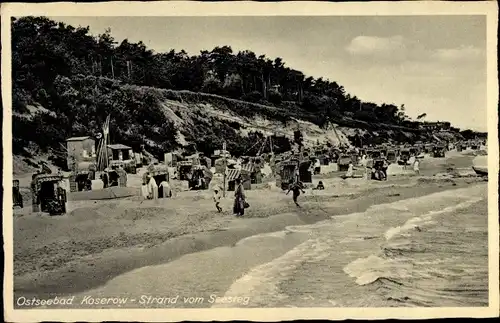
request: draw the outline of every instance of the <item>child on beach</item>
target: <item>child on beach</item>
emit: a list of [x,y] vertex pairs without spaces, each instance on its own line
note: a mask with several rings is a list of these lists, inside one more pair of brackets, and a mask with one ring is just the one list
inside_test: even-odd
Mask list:
[[301,191],[305,194],[305,191],[301,188],[303,187],[301,182],[299,181],[297,181],[292,184],[291,185],[286,195],[288,195],[291,190],[293,193],[293,199],[294,203],[298,206],[300,206],[297,201]]
[[215,188],[214,191],[214,195],[213,199],[215,203],[215,205],[219,213],[222,211],[222,207],[221,209],[220,204],[221,197],[220,190],[217,188]]
[[321,181],[320,180],[316,188],[312,188],[315,190],[323,190],[325,189],[324,186],[323,182]]

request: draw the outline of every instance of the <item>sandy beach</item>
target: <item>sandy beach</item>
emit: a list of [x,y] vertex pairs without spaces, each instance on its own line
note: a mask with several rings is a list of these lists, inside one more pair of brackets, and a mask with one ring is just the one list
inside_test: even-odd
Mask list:
[[[387,182],[332,178],[322,179],[326,187],[324,191],[307,190],[299,199],[301,208],[294,205],[290,195],[272,186],[267,185],[246,192],[250,206],[244,218],[235,218],[232,214],[232,191],[222,201],[223,213],[217,213],[210,191],[196,191],[180,192],[174,199],[143,200],[138,197],[95,201],[71,201],[68,214],[55,217],[14,210],[14,254],[15,296],[29,296],[46,297],[70,295],[101,286],[113,278],[138,268],[168,263],[185,255],[224,246],[231,247],[242,239],[259,234],[281,231],[288,226],[313,224],[331,217],[363,212],[375,205],[425,196],[433,193],[462,188],[477,184],[483,180],[475,177],[451,178],[431,176],[391,176]],[[461,156],[444,159],[429,159],[423,171],[439,173],[444,169],[468,159]]]
[[5,307],[7,321],[65,320],[87,320],[86,313],[100,320],[135,319],[134,315],[161,314],[161,309],[179,309],[166,314],[167,319],[179,319],[249,319],[253,312],[280,316],[282,320],[321,318],[429,318],[443,316],[479,317],[498,312],[495,275],[497,234],[491,176],[497,173],[498,144],[489,134],[495,127],[493,99],[497,85],[491,77],[496,12],[494,6],[475,6],[473,15],[463,3],[454,8],[393,8],[384,3],[354,15],[340,6],[280,6],[278,14],[270,8],[217,8],[211,5],[208,11],[173,4],[163,10],[144,5],[134,8],[121,5],[108,14],[102,9],[69,4],[43,9],[11,5],[1,13],[10,24],[4,34],[11,46],[4,52],[6,105],[6,167],[12,174],[12,213],[6,211],[6,264],[13,294]]

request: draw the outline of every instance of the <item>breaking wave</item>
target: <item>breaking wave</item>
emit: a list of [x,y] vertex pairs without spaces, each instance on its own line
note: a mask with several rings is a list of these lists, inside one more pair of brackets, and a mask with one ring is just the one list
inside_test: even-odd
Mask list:
[[335,217],[312,225],[292,226],[279,233],[283,239],[292,234],[307,234],[307,240],[283,255],[270,262],[254,268],[233,283],[227,291],[225,296],[250,296],[255,307],[306,306],[311,307],[326,306],[370,306],[488,306],[488,286],[487,189],[485,185],[476,185],[465,188],[447,191],[371,207],[365,212]]

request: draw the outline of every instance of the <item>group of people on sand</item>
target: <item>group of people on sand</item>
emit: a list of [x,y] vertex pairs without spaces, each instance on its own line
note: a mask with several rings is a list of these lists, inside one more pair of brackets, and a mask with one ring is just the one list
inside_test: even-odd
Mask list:
[[[246,199],[244,188],[240,177],[235,180],[235,188],[233,208],[233,214],[237,217],[242,217],[245,213],[245,209],[249,208],[249,205]],[[301,193],[305,193],[303,184],[299,180],[295,180],[291,185],[290,183],[289,189],[286,194],[287,196],[291,191],[293,194],[293,200],[296,205],[299,206],[298,202],[298,198]],[[222,207],[220,205],[222,196],[220,187],[216,186],[213,190],[214,190],[213,199],[216,208],[219,213],[223,212],[222,211]],[[325,188],[321,180],[318,185],[315,189],[322,190]]]
[[[241,178],[237,178],[235,181],[235,188],[233,208],[233,214],[238,217],[242,217],[245,213],[245,209],[249,207],[249,205],[246,200],[244,189],[242,183]],[[299,207],[298,198],[301,193],[305,193],[303,183],[297,179],[290,184],[286,196],[292,191],[293,202]],[[216,186],[214,190],[213,200],[215,204],[216,208],[219,213],[223,211],[220,205],[222,196],[220,187]],[[387,179],[387,171],[389,164],[385,158],[383,164],[375,170],[375,168],[371,171],[378,171],[380,175],[383,179]],[[342,177],[345,179],[354,177],[354,166],[352,162],[350,162],[346,174]],[[416,158],[413,164],[413,169],[418,176],[420,174],[419,170],[420,162],[418,158]],[[312,189],[315,190],[324,190],[325,188],[323,182],[319,181],[318,185]]]
[[[233,208],[233,214],[238,217],[242,217],[245,213],[245,209],[249,207],[249,204],[247,203],[245,194],[241,179],[242,178],[235,178],[235,188]],[[214,201],[216,208],[219,213],[223,211],[220,205],[221,200],[222,196],[220,187],[216,186],[214,189],[213,201]]]

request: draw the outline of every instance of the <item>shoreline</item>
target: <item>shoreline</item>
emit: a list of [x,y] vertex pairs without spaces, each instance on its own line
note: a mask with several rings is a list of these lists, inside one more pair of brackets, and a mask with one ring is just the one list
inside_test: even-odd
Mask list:
[[339,196],[334,199],[333,205],[317,208],[304,197],[304,205],[313,207],[299,209],[300,211],[278,213],[267,216],[238,219],[232,217],[218,228],[178,236],[167,240],[151,247],[130,247],[114,249],[108,249],[98,253],[84,256],[55,270],[31,273],[15,276],[14,281],[14,296],[35,296],[40,297],[61,296],[84,291],[101,286],[111,279],[122,274],[141,267],[168,263],[185,255],[224,246],[233,246],[242,239],[258,234],[280,231],[291,225],[311,224],[338,215],[343,215],[365,211],[369,207],[373,205],[389,203],[399,200],[417,197],[455,188],[465,187],[475,182],[466,179],[442,180],[435,179],[430,181],[419,181],[411,186],[398,186],[367,189],[374,194],[361,191],[361,194]]

